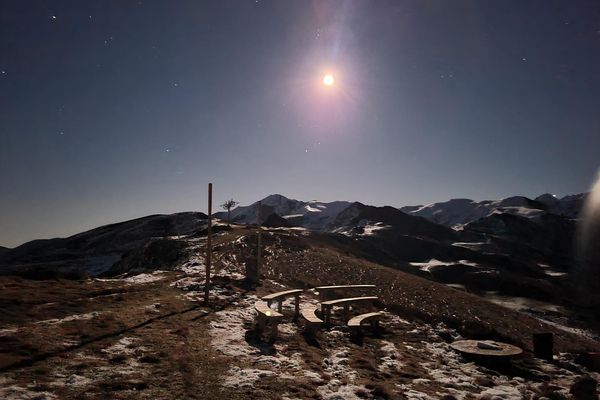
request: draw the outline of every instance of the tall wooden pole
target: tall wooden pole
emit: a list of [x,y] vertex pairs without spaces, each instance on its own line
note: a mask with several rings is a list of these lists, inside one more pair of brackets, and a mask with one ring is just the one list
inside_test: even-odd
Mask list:
[[261,201],[258,201],[257,206],[257,220],[258,218],[257,225],[258,223],[257,232],[257,264],[256,279],[256,283],[259,284],[260,282],[260,276],[262,257],[261,229],[262,218],[261,211]]
[[208,223],[207,246],[206,273],[205,290],[204,302],[208,305],[209,299],[210,277],[211,266],[212,246],[212,183],[208,183]]

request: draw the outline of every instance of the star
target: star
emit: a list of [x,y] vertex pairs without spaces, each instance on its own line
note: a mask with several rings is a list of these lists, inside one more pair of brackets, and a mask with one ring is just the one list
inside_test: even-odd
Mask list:
[[177,87],[178,85],[177,81],[176,83],[175,81],[173,84],[174,87]]
[[52,15],[51,19],[52,18],[54,20],[58,19],[57,18],[56,15]]
[[522,61],[524,61],[525,63],[526,59],[525,56],[524,58],[523,56]]
[[171,151],[168,147],[165,151],[168,153]]
[[59,135],[62,135],[60,136],[64,135],[64,131],[59,131]]

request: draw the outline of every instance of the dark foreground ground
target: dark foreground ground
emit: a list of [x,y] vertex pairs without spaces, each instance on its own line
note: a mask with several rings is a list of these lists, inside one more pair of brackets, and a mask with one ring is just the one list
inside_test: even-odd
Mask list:
[[[600,350],[598,341],[551,326],[522,313],[506,309],[459,290],[359,259],[298,230],[279,230],[264,234],[263,284],[255,290],[243,284],[244,261],[253,258],[254,235],[242,228],[220,234],[215,242],[215,262],[217,269],[209,307],[202,304],[205,240],[189,239],[191,254],[173,271],[153,271],[127,278],[35,281],[12,277],[0,277],[0,398],[13,399],[247,399],[320,399],[388,398],[433,399],[449,396],[459,399],[512,398],[570,398],[569,389],[577,378],[589,374],[598,381],[598,375],[575,362],[578,352]],[[280,327],[280,338],[272,345],[253,333],[253,303],[259,296],[288,287],[309,288],[320,284],[377,283],[378,308],[388,311],[382,331],[375,335],[368,332],[362,342],[352,342],[346,329],[340,326],[320,332],[313,338],[303,334],[301,324],[292,322],[289,304],[284,310],[289,317]],[[451,350],[448,343],[460,337],[503,340],[524,347],[526,354],[510,363],[489,365],[464,358]],[[531,357],[531,334],[554,331],[556,358],[552,364]],[[305,305],[317,305],[314,294],[308,291],[302,300]]]

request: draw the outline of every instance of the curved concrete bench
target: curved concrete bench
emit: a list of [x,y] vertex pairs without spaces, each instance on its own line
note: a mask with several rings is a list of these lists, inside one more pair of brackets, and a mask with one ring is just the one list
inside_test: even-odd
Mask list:
[[348,321],[348,326],[354,328],[360,328],[363,322],[369,321],[373,325],[374,323],[377,324],[380,317],[384,315],[382,312],[370,312],[372,313],[367,313],[356,316],[352,318]]
[[349,320],[347,325],[351,328],[351,337],[358,337],[361,332],[361,327],[364,322],[369,321],[374,332],[379,328],[379,319],[385,314],[382,312],[372,312],[355,316]]
[[365,289],[375,289],[377,285],[371,284],[357,284],[355,285],[340,285],[320,286],[313,288],[318,292],[319,298],[321,301],[325,300],[326,295],[333,291],[340,290],[345,292],[354,291],[361,291],[364,293]]
[[357,297],[337,299],[333,300],[325,301],[321,303],[322,313],[326,324],[330,324],[331,310],[333,306],[344,306],[344,321],[348,321],[348,313],[350,304],[361,302],[373,302],[379,298],[375,296],[364,296],[362,297]]
[[267,303],[263,301],[257,301],[255,304],[255,308],[258,316],[257,331],[259,335],[263,332],[265,325],[267,321],[271,324],[272,331],[271,332],[271,340],[275,340],[277,336],[277,327],[279,323],[283,317],[283,315],[276,311],[271,309]]
[[277,310],[280,314],[282,311],[282,304],[284,299],[288,297],[295,296],[295,311],[294,320],[298,319],[299,311],[299,301],[300,295],[303,291],[303,289],[293,289],[274,293],[262,297],[261,299],[266,302],[269,307],[275,300],[278,304]]
[[305,325],[307,332],[314,333],[315,328],[319,327],[325,322],[317,316],[316,312],[319,308],[304,308],[301,310],[301,314],[305,321]]

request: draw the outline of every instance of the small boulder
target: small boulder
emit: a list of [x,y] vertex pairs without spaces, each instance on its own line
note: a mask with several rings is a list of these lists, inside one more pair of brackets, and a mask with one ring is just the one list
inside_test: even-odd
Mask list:
[[577,378],[570,388],[570,392],[576,400],[598,400],[597,389],[597,383],[595,379],[590,376],[582,376]]

